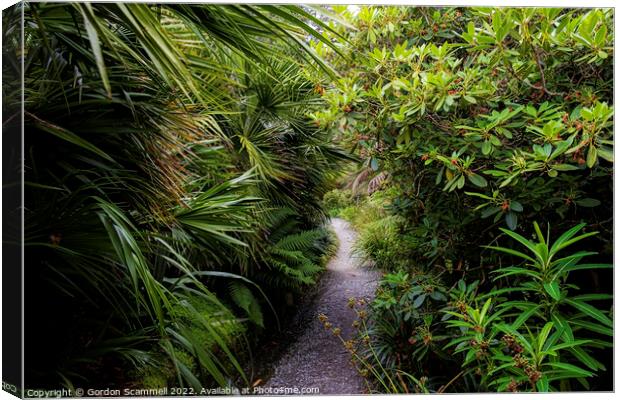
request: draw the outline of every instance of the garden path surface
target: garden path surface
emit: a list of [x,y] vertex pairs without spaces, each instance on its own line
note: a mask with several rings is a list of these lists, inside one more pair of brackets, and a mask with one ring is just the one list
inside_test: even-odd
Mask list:
[[292,388],[318,388],[320,394],[362,394],[367,392],[365,381],[350,362],[351,356],[345,349],[340,339],[325,329],[323,325],[318,319],[318,315],[322,313],[328,316],[334,327],[341,327],[344,340],[352,338],[355,332],[352,324],[357,314],[347,306],[349,297],[371,299],[374,294],[378,273],[367,268],[352,253],[352,247],[355,241],[356,234],[347,222],[336,217],[330,222],[339,239],[339,247],[336,254],[327,265],[326,271],[319,282],[318,293],[310,306],[300,311],[305,314],[306,323],[304,329],[296,340],[276,364],[273,375],[264,387],[277,388],[281,387]]

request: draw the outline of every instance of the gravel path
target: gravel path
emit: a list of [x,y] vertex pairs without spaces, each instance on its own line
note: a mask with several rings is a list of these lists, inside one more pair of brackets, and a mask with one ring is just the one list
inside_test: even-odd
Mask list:
[[320,394],[362,394],[367,392],[364,380],[350,362],[350,355],[344,348],[339,339],[326,330],[318,319],[320,313],[326,314],[334,327],[341,327],[343,338],[348,339],[355,333],[352,325],[356,313],[347,306],[348,298],[353,297],[370,299],[374,294],[378,274],[360,265],[359,261],[352,254],[352,246],[355,241],[356,234],[345,220],[334,218],[331,223],[339,239],[340,244],[337,253],[327,265],[327,269],[319,284],[318,293],[310,307],[301,312],[311,314],[305,329],[276,365],[274,373],[264,387],[279,388],[318,388]]

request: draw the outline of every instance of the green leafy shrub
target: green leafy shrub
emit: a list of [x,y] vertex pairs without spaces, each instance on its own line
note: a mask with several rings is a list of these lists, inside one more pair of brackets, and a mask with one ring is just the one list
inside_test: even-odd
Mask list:
[[[607,294],[587,294],[570,280],[571,273],[611,268],[609,264],[583,263],[582,259],[596,253],[584,251],[566,254],[564,249],[597,234],[593,232],[578,234],[584,228],[583,223],[560,235],[554,242],[535,225],[537,243],[505,228],[505,233],[525,249],[491,246],[495,250],[515,257],[517,263],[493,270],[493,287],[484,286],[478,281],[468,283],[461,279],[451,288],[447,288],[441,276],[400,271],[385,275],[382,279],[375,299],[372,303],[368,333],[373,354],[365,353],[369,363],[376,359],[392,377],[404,370],[417,378],[431,376],[425,383],[427,390],[441,392],[448,390],[461,391],[544,391],[590,389],[598,373],[607,369],[597,358],[612,346],[613,325],[609,309],[604,306],[613,298]],[[435,378],[450,373],[455,375],[449,382]],[[407,386],[403,391],[415,390],[418,383]],[[512,285],[497,285],[509,277]]]
[[577,10],[562,9],[456,8],[428,9],[388,7],[363,7],[354,15],[342,8],[335,8],[360,31],[339,28],[352,45],[347,47],[349,59],[338,58],[323,43],[316,43],[317,49],[336,64],[344,75],[324,96],[330,104],[329,108],[314,115],[319,124],[338,133],[362,159],[364,167],[358,178],[371,181],[382,177],[384,186],[398,189],[393,198],[393,211],[408,218],[411,230],[425,220],[440,231],[437,256],[455,263],[460,258],[475,260],[480,234],[491,240],[490,230],[500,222],[514,231],[520,223],[531,223],[534,218],[545,219],[560,231],[578,222],[580,214],[591,215],[598,222],[604,221],[605,236],[601,235],[598,240],[609,241],[609,212],[598,205],[610,199],[612,130],[611,81],[612,12],[607,9]]
[[[611,360],[604,338],[596,338],[596,349],[577,350],[578,356],[563,347],[539,360],[528,359],[519,373],[492,357],[503,335],[514,335],[498,328],[514,324],[529,303],[541,305],[528,324],[532,337],[520,325],[519,334],[546,350],[572,342],[558,318],[571,319],[598,330],[597,334],[609,334],[608,311],[592,311],[588,299],[605,305],[612,288],[605,282],[605,270],[585,267],[566,276],[514,264],[516,255],[506,255],[494,250],[500,226],[504,235],[522,230],[541,220],[550,225],[547,237],[559,237],[576,226],[601,232],[578,241],[576,254],[593,256],[592,266],[611,260],[613,212],[602,204],[611,204],[613,165],[613,104],[612,61],[614,32],[612,9],[361,7],[355,13],[345,7],[333,7],[338,14],[357,29],[335,26],[344,39],[330,32],[327,36],[342,43],[346,59],[316,40],[314,47],[342,73],[341,79],[322,84],[329,107],[312,114],[319,125],[330,130],[362,160],[357,175],[348,182],[351,187],[366,188],[370,198],[385,198],[378,216],[366,212],[367,200],[340,211],[360,230],[360,248],[390,272],[408,274],[409,287],[434,283],[447,288],[446,301],[429,302],[426,316],[405,324],[400,292],[385,295],[397,302],[373,315],[376,319],[369,328],[384,343],[386,366],[394,382],[404,373],[426,379],[424,385],[430,391],[568,390],[582,384],[609,389],[610,375],[598,368]],[[447,346],[448,337],[460,338],[470,335],[461,347]],[[481,333],[472,320],[482,318],[491,328]],[[426,342],[413,334],[420,326],[430,333]],[[582,323],[586,308],[599,318]],[[591,346],[578,335],[574,347]],[[576,295],[578,306],[564,300]],[[409,381],[406,391],[415,391],[417,386]],[[413,363],[411,353],[425,355]],[[589,292],[600,293],[600,301],[590,297]],[[587,363],[582,354],[596,353]],[[381,227],[380,220],[398,222]],[[461,306],[458,312],[449,303],[455,301]],[[546,248],[550,240],[533,245]],[[509,247],[517,252],[518,239]],[[463,319],[442,311],[457,312]],[[392,302],[379,296],[383,305]]]
[[338,215],[352,223],[353,226],[360,231],[364,229],[366,225],[387,216],[386,205],[389,204],[389,194],[382,192],[377,192],[368,196],[359,196],[355,202],[346,207],[341,209]]
[[390,216],[365,224],[354,247],[366,258],[375,262],[377,267],[381,269],[397,269],[399,263],[407,262],[406,254],[408,249],[408,244],[400,234],[398,221],[400,217],[394,216]]
[[333,217],[338,216],[341,210],[352,205],[353,201],[352,196],[352,192],[348,190],[333,189],[325,194],[323,198],[323,206],[327,211],[329,215]]
[[339,216],[351,222],[355,221],[358,217],[360,212],[359,207],[355,206],[349,206],[340,210],[338,216]]

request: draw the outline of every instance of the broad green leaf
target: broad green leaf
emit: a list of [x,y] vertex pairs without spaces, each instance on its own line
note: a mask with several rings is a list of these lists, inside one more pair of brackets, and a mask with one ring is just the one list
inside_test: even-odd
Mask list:
[[597,149],[593,145],[589,145],[588,151],[586,159],[587,167],[592,168],[595,164],[597,160]]
[[463,98],[468,102],[472,104],[476,104],[477,102],[475,98],[469,95],[464,95]]
[[521,203],[515,200],[511,200],[510,203],[510,209],[516,212],[521,212],[523,211],[523,207]]
[[492,146],[490,142],[491,141],[484,141],[482,145],[482,152],[484,155],[488,155],[490,154],[492,150]]
[[537,339],[538,343],[538,351],[541,352],[551,330],[554,326],[553,322],[547,322],[541,330],[539,334]]
[[518,218],[517,214],[512,211],[508,211],[510,212],[506,213],[505,220],[507,225],[511,230],[515,230],[517,227],[518,222]]
[[431,298],[438,301],[447,301],[447,299],[445,295],[442,292],[435,290],[430,295]]
[[544,283],[543,286],[545,290],[554,300],[559,301],[561,300],[561,293],[559,285],[557,281],[556,281],[548,283]]
[[420,307],[423,303],[427,295],[423,294],[419,296],[413,301],[412,307],[416,309]]
[[598,156],[610,162],[614,162],[614,157],[613,150],[603,146],[599,146],[597,150]]
[[599,200],[591,198],[586,198],[575,201],[576,204],[583,207],[595,207],[600,205],[601,203]]
[[549,392],[549,382],[547,376],[543,375],[536,383],[536,387],[537,391],[544,393]]
[[469,178],[470,182],[479,187],[485,187],[487,186],[487,182],[485,178],[477,174],[473,173],[469,175],[468,176],[468,180]]
[[551,167],[555,170],[560,171],[572,171],[580,169],[576,166],[569,164],[555,164]]

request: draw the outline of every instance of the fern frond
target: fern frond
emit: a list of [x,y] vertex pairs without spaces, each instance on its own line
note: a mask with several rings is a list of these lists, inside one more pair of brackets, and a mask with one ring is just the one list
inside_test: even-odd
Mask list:
[[295,234],[289,235],[279,241],[275,246],[276,248],[281,249],[293,251],[300,251],[306,254],[313,249],[315,241],[319,239],[323,234],[318,230],[310,230],[308,231],[303,231],[299,233]]
[[248,318],[254,323],[264,328],[263,321],[263,315],[259,304],[252,292],[246,285],[240,282],[234,281],[229,283],[229,291],[231,298],[235,304],[245,311]]

